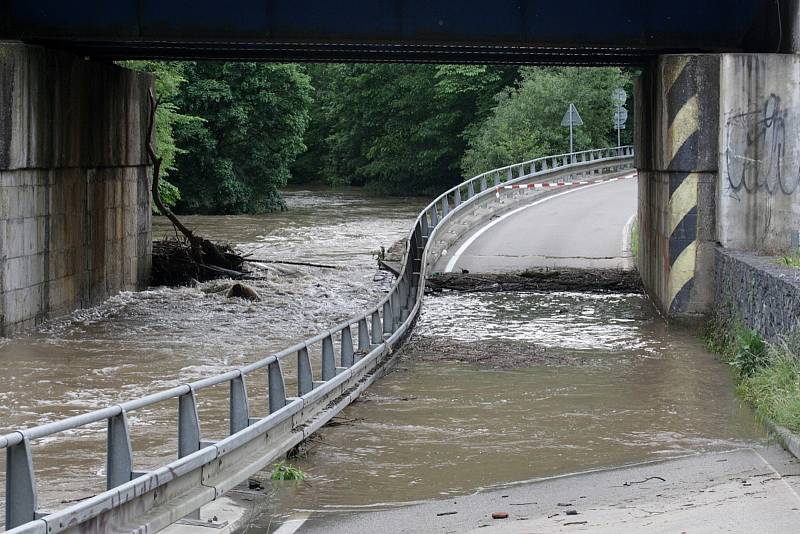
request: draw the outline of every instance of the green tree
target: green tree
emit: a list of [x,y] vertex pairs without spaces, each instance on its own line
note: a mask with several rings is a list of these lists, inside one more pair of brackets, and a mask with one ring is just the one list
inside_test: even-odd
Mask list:
[[[633,74],[618,68],[576,68],[533,67],[522,69],[522,80],[515,86],[504,89],[497,96],[494,111],[484,123],[468,132],[468,147],[461,163],[465,175],[472,176],[493,168],[552,154],[569,152],[569,130],[560,124],[570,102],[575,103],[585,124],[575,129],[575,150],[595,148],[616,145],[616,133],[612,124],[613,105],[610,96],[614,88],[624,87],[630,96],[632,92]],[[630,128],[626,133],[626,139],[630,139]]]
[[160,196],[167,206],[174,207],[180,197],[180,190],[166,178],[176,171],[175,160],[178,154],[186,152],[176,145],[174,137],[174,129],[180,125],[188,124],[199,119],[179,112],[176,102],[182,85],[185,81],[184,72],[187,64],[182,62],[164,61],[124,61],[119,63],[123,66],[130,69],[153,74],[156,97],[160,102],[155,119],[155,148],[158,154],[163,160],[159,185]]
[[419,194],[436,191],[459,180],[459,163],[465,147],[463,132],[482,120],[491,111],[493,95],[516,76],[516,69],[479,66],[385,65],[344,65],[315,66],[310,70],[316,93],[312,123],[307,140],[309,151],[301,160],[303,167],[297,174],[338,184],[366,185],[377,192],[392,194]]
[[187,65],[185,75],[187,80],[178,99],[179,108],[185,113],[201,117],[203,121],[182,122],[176,129],[177,144],[190,150],[178,154],[175,181],[183,195],[176,208],[182,212],[230,214],[268,212],[286,207],[277,188],[285,185],[290,175],[290,168],[296,157],[304,150],[303,135],[309,120],[308,111],[311,89],[309,78],[299,66],[286,64],[200,62]]

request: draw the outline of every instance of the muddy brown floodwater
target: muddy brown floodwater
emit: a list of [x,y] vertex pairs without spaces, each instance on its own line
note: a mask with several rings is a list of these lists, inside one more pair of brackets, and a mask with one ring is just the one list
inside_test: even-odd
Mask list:
[[489,486],[541,477],[709,451],[729,450],[765,442],[765,432],[749,408],[736,399],[729,368],[706,351],[694,331],[666,325],[643,295],[608,295],[577,293],[452,293],[425,298],[422,314],[395,370],[371,387],[365,396],[341,414],[354,423],[323,430],[307,456],[294,460],[311,478],[302,484],[274,483],[274,507],[258,523],[266,533],[269,522],[297,511],[336,512],[386,507],[399,503],[470,493]]
[[[479,488],[543,476],[711,450],[724,450],[763,442],[765,434],[751,412],[735,398],[729,369],[706,352],[693,331],[666,326],[642,295],[530,293],[448,293],[427,297],[417,325],[395,368],[341,415],[352,423],[324,429],[301,457],[292,461],[309,475],[305,483],[266,483],[270,496],[251,532],[265,532],[297,510],[334,511],[381,506],[471,492]],[[385,291],[387,282],[374,281],[375,265],[370,252],[403,237],[424,201],[416,199],[376,200],[350,190],[337,192],[295,191],[286,195],[291,211],[267,216],[187,217],[186,222],[213,239],[226,240],[255,255],[338,265],[340,269],[272,268],[255,284],[263,299],[255,303],[225,299],[212,281],[195,288],[161,289],[119,295],[100,306],[48,323],[29,335],[0,342],[0,432],[47,422],[249,363],[364,309]],[[103,489],[105,427],[99,425],[36,442],[34,450],[41,504],[47,508]],[[147,469],[175,457],[175,404],[166,403],[131,415],[136,469]],[[228,417],[225,390],[199,396],[204,437],[222,437]],[[258,383],[248,384],[256,412],[266,405]],[[156,234],[169,230],[158,220]]]

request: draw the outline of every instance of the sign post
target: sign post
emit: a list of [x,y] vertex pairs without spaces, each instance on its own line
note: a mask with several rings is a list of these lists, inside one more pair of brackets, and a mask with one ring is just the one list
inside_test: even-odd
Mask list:
[[618,143],[618,148],[621,147],[621,130],[625,128],[625,124],[628,117],[628,112],[624,105],[627,99],[627,93],[621,88],[617,88],[612,93],[611,98],[616,107],[613,116],[613,124],[617,131]]
[[573,127],[580,126],[584,124],[574,104],[575,103],[570,103],[567,111],[562,120],[561,125],[565,127],[569,126],[569,132],[570,154],[574,153],[573,140]]

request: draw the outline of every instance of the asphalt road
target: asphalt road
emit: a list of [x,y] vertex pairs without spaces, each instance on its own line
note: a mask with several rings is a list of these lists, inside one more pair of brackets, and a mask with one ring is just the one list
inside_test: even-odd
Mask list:
[[464,269],[477,273],[508,273],[535,267],[612,268],[632,268],[628,237],[630,226],[637,209],[637,183],[634,176],[626,179],[567,189],[543,196],[533,196],[530,203],[494,219],[471,234],[463,237],[450,251],[452,255],[446,265],[446,272],[460,272]]

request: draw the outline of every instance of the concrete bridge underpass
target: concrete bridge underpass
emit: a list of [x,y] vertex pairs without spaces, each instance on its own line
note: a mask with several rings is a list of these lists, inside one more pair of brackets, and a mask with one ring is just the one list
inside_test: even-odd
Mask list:
[[[795,2],[737,1],[646,3],[622,0],[602,5],[586,1],[583,9],[535,2],[461,3],[378,2],[366,12],[362,3],[350,2],[335,17],[320,2],[238,1],[227,8],[232,20],[220,16],[219,3],[114,2],[0,1],[0,38],[14,40],[0,43],[0,335],[10,335],[52,317],[99,302],[118,291],[144,288],[149,281],[150,231],[149,165],[145,150],[147,95],[153,80],[99,60],[150,57],[329,61],[333,60],[490,62],[639,65],[643,70],[636,89],[634,161],[629,151],[598,150],[517,164],[455,187],[422,214],[409,234],[403,270],[388,296],[361,316],[245,368],[75,418],[0,436],[0,448],[6,449],[7,523],[19,532],[120,531],[141,526],[157,531],[213,500],[321,426],[379,376],[381,367],[418,314],[426,271],[460,234],[443,231],[467,207],[494,198],[499,181],[588,176],[632,166],[638,173],[638,216],[641,233],[639,270],[650,297],[668,319],[686,319],[706,315],[713,305],[715,247],[771,252],[789,249],[800,223],[800,146],[794,133],[800,123],[800,35],[795,30],[799,10]],[[54,513],[37,508],[31,442],[90,422],[108,425],[108,492]],[[134,471],[126,414],[164,401],[179,403],[179,460],[152,472]],[[196,409],[196,395],[217,384],[230,390],[230,436],[212,441],[203,438]],[[268,375],[269,413],[257,418],[247,402],[247,377],[257,372]],[[297,393],[287,391],[285,372],[296,377]]]
[[[450,240],[461,237],[453,229],[474,218],[475,210],[502,209],[508,205],[497,201],[504,187],[581,187],[581,183],[617,179],[622,171],[631,169],[633,162],[631,146],[540,158],[484,173],[443,193],[421,212],[410,232],[399,274],[388,295],[370,310],[312,338],[240,369],[34,428],[23,429],[0,436],[0,448],[6,449],[6,526],[11,533],[103,532],[158,531],[184,518],[200,519],[199,508],[214,501],[321,428],[377,379],[417,317],[424,293],[426,277]],[[37,503],[35,459],[31,449],[36,440],[56,438],[62,432],[83,428],[96,423],[107,424],[106,492],[58,510],[41,510]],[[178,459],[152,471],[136,471],[128,415],[162,402],[177,402]],[[197,407],[199,397],[217,385],[229,388],[229,436],[212,439],[203,434]],[[248,400],[248,385],[260,372],[267,375],[268,413],[264,416]],[[290,393],[287,384],[295,385],[296,393]]]

